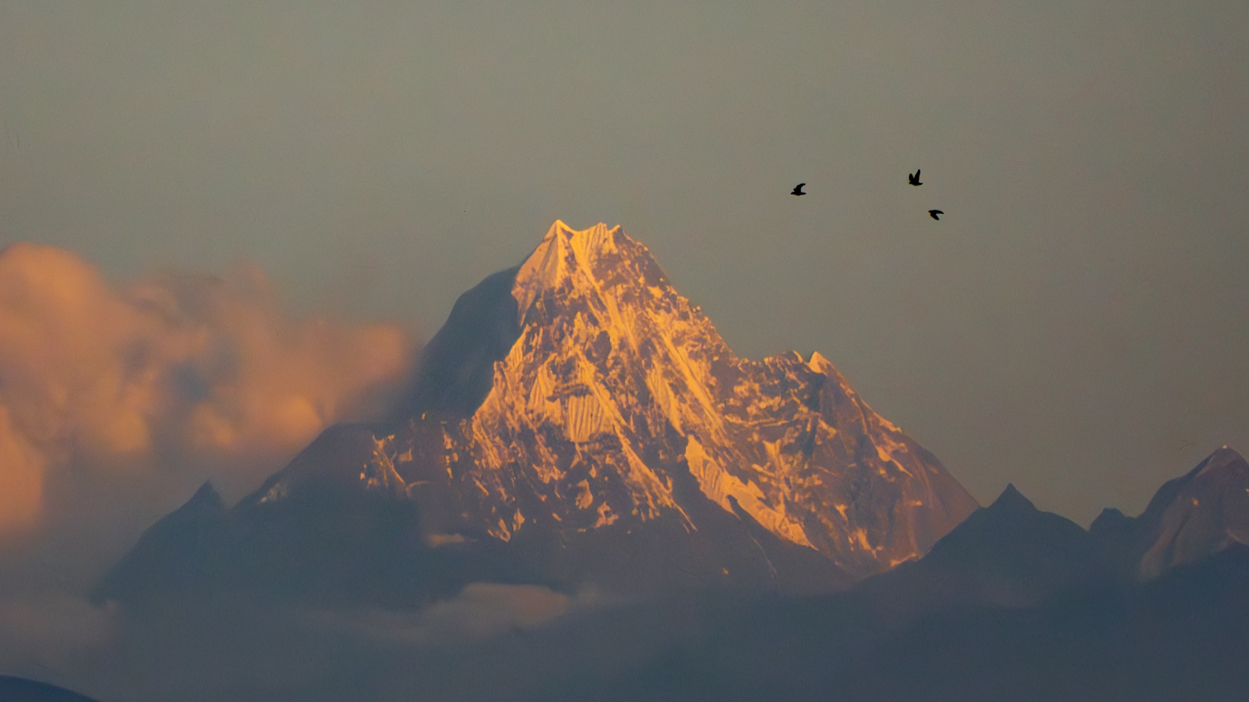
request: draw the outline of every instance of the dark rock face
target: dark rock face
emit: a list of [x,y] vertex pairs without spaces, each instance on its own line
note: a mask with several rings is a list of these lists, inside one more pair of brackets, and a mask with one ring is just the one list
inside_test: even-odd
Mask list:
[[519,266],[489,276],[458,299],[446,323],[423,349],[410,394],[396,406],[394,417],[398,422],[428,414],[441,418],[459,418],[471,416],[490,391],[493,379],[494,363],[504,358],[519,336],[515,299],[510,294]]
[[[209,554],[171,517],[144,539],[184,543],[232,581],[263,575],[273,581],[317,581],[316,568],[339,557],[361,572],[385,571],[395,584],[386,591],[448,587],[477,578],[632,592],[708,586],[760,591],[803,592],[836,590],[924,553],[978,506],[935,457],[870,408],[818,352],[806,361],[796,353],[755,361],[736,357],[697,308],[675,292],[645,247],[603,224],[578,233],[557,222],[534,253],[520,267],[492,275],[463,296],[424,352],[415,385],[389,423],[333,427],[228,513],[227,546]],[[127,581],[156,558],[122,564],[109,582]],[[352,551],[353,538],[374,551],[369,558]],[[338,587],[368,590],[363,580]]]

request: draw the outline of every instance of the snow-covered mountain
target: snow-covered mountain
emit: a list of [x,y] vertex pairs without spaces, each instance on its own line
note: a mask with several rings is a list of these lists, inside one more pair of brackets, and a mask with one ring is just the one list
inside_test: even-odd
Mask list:
[[493,558],[487,577],[629,590],[660,585],[727,585],[793,591],[835,589],[921,555],[979,506],[933,455],[869,407],[818,352],[805,359],[796,352],[757,361],[737,357],[698,308],[677,293],[644,245],[603,224],[578,232],[557,221],[521,266],[491,276],[459,299],[446,324],[428,344],[413,387],[389,424],[334,427],[230,511],[237,522],[276,523],[269,514],[301,501],[354,494],[417,505],[419,538],[426,552],[457,563]]

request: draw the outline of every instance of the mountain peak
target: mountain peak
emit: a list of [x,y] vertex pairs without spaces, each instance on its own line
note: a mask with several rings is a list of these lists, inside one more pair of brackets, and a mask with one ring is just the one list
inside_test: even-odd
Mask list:
[[[459,298],[446,323],[424,348],[413,387],[386,425],[338,425],[322,435],[232,511],[243,522],[319,499],[342,499],[403,515],[414,501],[420,524],[404,526],[465,579],[489,577],[625,590],[704,585],[807,591],[840,586],[921,555],[979,506],[936,458],[867,405],[823,355],[792,352],[756,361],[736,356],[700,309],[678,293],[646,247],[604,223],[579,232],[556,220],[531,255],[516,267],[491,276]],[[486,560],[469,565],[469,551]]]
[[987,509],[999,512],[1019,513],[1024,512],[1033,512],[1037,511],[1034,504],[1014,487],[1013,483],[1009,483],[1000,495]]
[[1155,496],[1141,518],[1141,529],[1147,541],[1139,572],[1142,578],[1151,578],[1176,565],[1196,561],[1223,550],[1234,543],[1249,544],[1249,464],[1241,454],[1225,445],[1213,452],[1185,476],[1169,481]]
[[574,287],[590,285],[600,282],[595,274],[600,259],[610,254],[642,255],[649,259],[646,249],[625,235],[619,225],[609,228],[601,222],[586,230],[573,230],[560,220],[556,220],[535,250],[521,266],[516,276],[513,292],[517,302],[519,321],[523,321],[526,311],[544,291],[557,289],[566,282]]
[[212,485],[210,481],[205,481],[203,484],[185,504],[182,509],[194,510],[205,509],[212,511],[219,511],[224,509],[225,505],[222,498]]
[[466,466],[467,494],[490,504],[484,531],[506,542],[519,530],[552,529],[566,537],[618,524],[625,530],[669,518],[687,534],[700,531],[700,519],[690,509],[690,495],[699,495],[730,515],[745,513],[785,543],[820,552],[857,577],[919,555],[977,505],[934,458],[860,400],[828,360],[814,352],[806,363],[796,351],[756,362],[736,356],[699,308],[677,293],[647,248],[616,228],[601,223],[580,232],[557,220],[516,272],[512,289],[519,330],[513,346],[494,364],[491,389],[463,428],[465,445],[452,452],[471,455],[474,465]]
[[1205,474],[1235,472],[1249,466],[1249,462],[1237,451],[1224,444],[1222,447],[1214,451],[1203,461],[1203,465],[1193,472],[1195,477]]
[[109,599],[123,599],[134,593],[147,593],[171,584],[181,585],[206,575],[205,562],[201,555],[219,546],[228,530],[229,514],[221,497],[209,482],[205,482],[188,501],[145,531],[132,549],[105,575],[92,594],[92,602],[101,603]]
[[957,583],[955,599],[968,597],[994,603],[1014,606],[1034,604],[1045,597],[1080,583],[1101,579],[1105,575],[1093,537],[1078,525],[1062,516],[1039,510],[1010,483],[1000,496],[988,507],[976,511],[937,543],[919,563],[923,580],[940,582],[949,575]]

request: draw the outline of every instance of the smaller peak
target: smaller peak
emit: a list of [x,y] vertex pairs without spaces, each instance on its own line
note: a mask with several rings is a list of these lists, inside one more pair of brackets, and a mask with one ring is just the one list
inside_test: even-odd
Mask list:
[[1100,520],[1116,520],[1127,517],[1120,509],[1112,507],[1108,507],[1103,509],[1095,521]]
[[562,220],[555,220],[542,240],[543,243],[550,241],[556,237],[569,238],[577,234],[577,230],[573,229]]
[[1224,465],[1236,462],[1245,462],[1246,459],[1237,451],[1231,448],[1227,445],[1224,445],[1219,448],[1214,450],[1204,461],[1211,465]]
[[1231,471],[1236,472],[1245,470],[1249,463],[1239,452],[1225,445],[1214,451],[1193,471],[1193,475],[1201,475]]
[[1225,444],[1211,453],[1211,458],[1236,459],[1244,460],[1244,457],[1239,452]]
[[1014,512],[1025,511],[1036,511],[1036,507],[1032,502],[1016,489],[1013,483],[1009,483],[1001,494],[988,508],[989,510]]
[[1104,533],[1121,530],[1126,525],[1132,523],[1134,520],[1125,515],[1120,509],[1107,507],[1103,509],[1101,513],[1096,517],[1090,525],[1088,531],[1095,534]]
[[212,485],[210,481],[205,481],[184,506],[184,509],[189,508],[193,508],[224,509],[224,502],[222,498]]
[[832,367],[831,363],[817,351],[813,351],[810,358],[807,362],[807,366],[813,372],[827,374]]

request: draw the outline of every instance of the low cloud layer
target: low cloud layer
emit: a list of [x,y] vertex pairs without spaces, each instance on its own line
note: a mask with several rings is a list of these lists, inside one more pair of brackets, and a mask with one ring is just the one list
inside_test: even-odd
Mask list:
[[331,423],[375,413],[402,382],[412,350],[411,336],[394,325],[352,325],[321,320],[291,320],[282,314],[272,289],[256,267],[242,264],[228,276],[158,274],[123,286],[110,283],[91,265],[65,249],[17,243],[0,251],[0,540],[11,543],[49,524],[57,505],[82,504],[84,496],[67,494],[93,487],[126,484],[118,493],[141,493],[161,510],[190,495],[162,496],[162,486],[181,492],[189,481],[208,479],[238,490],[258,483]]
[[471,583],[454,597],[435,602],[423,609],[406,611],[371,608],[346,612],[320,611],[309,614],[309,622],[326,631],[376,641],[421,646],[462,643],[492,638],[510,631],[522,631],[541,627],[573,611],[588,610],[619,603],[596,590],[587,590],[569,596],[538,585],[513,585],[494,583]]
[[653,640],[668,642],[672,634],[647,634],[640,643],[626,634],[598,636],[604,616],[637,619],[631,611],[613,612],[622,604],[591,590],[568,596],[540,586],[473,583],[456,595],[415,610],[394,610],[371,607],[341,610],[224,599],[179,608],[177,616],[121,609],[115,602],[101,607],[64,592],[25,592],[13,597],[0,596],[0,672],[46,681],[104,700],[214,702],[227,699],[236,702],[288,699],[327,702],[347,699],[408,700],[416,689],[430,700],[492,700],[543,687],[551,679],[564,679],[604,653],[633,652],[622,659],[626,664],[654,648]]
[[0,630],[6,633],[0,637],[0,670],[17,672],[37,678],[53,677],[80,666],[82,658],[90,658],[111,644],[119,629],[121,616],[114,602],[102,607],[95,606],[83,599],[61,592],[54,591],[13,599],[0,599]]

